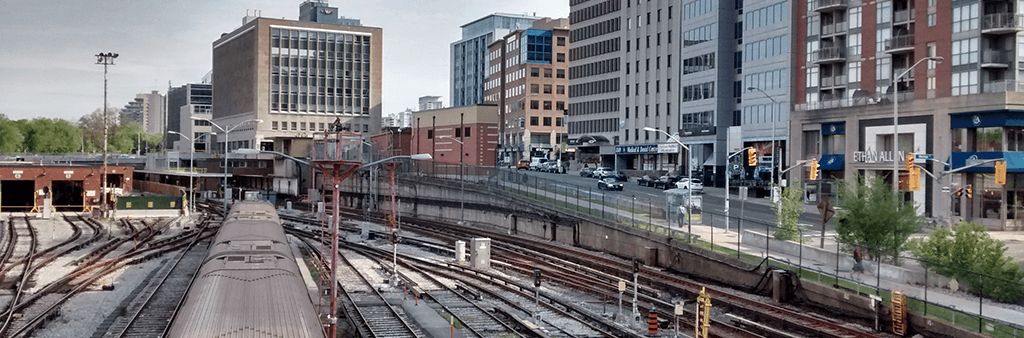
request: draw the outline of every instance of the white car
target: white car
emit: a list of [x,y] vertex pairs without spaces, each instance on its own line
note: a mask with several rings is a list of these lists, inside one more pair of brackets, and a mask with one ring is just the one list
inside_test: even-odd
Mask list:
[[[703,192],[703,185],[700,179],[693,178],[692,182],[692,192]],[[690,182],[688,178],[684,178],[677,182],[676,183],[676,188],[682,189],[686,189],[690,190],[691,186]]]

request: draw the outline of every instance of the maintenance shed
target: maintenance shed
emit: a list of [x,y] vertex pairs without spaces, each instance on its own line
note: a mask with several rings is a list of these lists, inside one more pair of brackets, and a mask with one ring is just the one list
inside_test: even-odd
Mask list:
[[[0,212],[39,212],[46,199],[50,198],[51,206],[58,211],[90,211],[101,204],[101,190],[103,169],[102,165],[35,164],[23,162],[0,164]],[[111,197],[131,194],[131,183],[133,167],[107,165],[107,192]]]

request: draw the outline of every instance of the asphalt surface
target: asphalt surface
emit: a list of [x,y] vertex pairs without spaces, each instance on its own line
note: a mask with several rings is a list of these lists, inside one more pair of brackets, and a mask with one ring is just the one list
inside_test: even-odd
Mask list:
[[[642,201],[649,201],[656,207],[664,207],[666,202],[664,190],[652,187],[641,186],[637,184],[637,177],[629,177],[622,191],[615,191],[597,190],[597,179],[580,176],[578,171],[571,171],[566,174],[547,173],[523,170],[516,171],[530,176],[553,181],[553,184],[565,187],[578,187],[582,189],[593,189],[594,194],[604,194],[614,197],[630,198],[634,197]],[[765,231],[765,224],[769,224],[776,218],[768,198],[759,198],[749,197],[747,201],[741,201],[738,195],[734,192],[730,197],[730,217],[734,219],[730,224],[731,229],[737,226],[736,218],[741,217],[745,220],[741,226],[745,229]],[[725,203],[724,188],[718,188],[705,186],[703,193],[694,193],[695,196],[701,196],[703,209],[709,213],[714,214],[714,227],[724,228],[725,224],[721,220],[723,216]],[[815,230],[821,231],[821,217],[812,206],[808,209],[815,212],[804,212],[799,219],[798,223],[807,230],[811,231]],[[827,224],[826,231],[834,231],[835,218]]]

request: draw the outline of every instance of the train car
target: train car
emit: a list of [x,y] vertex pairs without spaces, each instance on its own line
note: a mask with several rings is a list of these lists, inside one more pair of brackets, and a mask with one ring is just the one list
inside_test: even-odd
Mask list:
[[276,212],[268,202],[237,202],[232,208],[217,235],[205,260],[170,326],[166,337],[325,337],[325,333],[312,303]]

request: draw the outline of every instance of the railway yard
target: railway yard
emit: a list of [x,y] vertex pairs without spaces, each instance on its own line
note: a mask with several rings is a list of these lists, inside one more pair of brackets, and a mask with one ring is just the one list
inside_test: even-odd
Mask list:
[[[632,261],[606,254],[508,234],[498,229],[408,218],[401,221],[401,237],[396,247],[383,219],[366,219],[363,211],[342,211],[338,270],[338,337],[640,337],[656,331],[658,336],[694,337],[698,294],[711,298],[708,337],[884,337],[892,335],[871,329],[870,323],[852,323],[820,310],[771,301],[766,290],[736,290],[723,283],[700,281],[654,267],[635,266]],[[1,337],[172,337],[169,323],[198,311],[187,300],[198,287],[193,279],[212,275],[201,267],[213,260],[221,218],[215,206],[200,205],[205,212],[186,227],[175,218],[117,220],[110,225],[69,212],[46,221],[12,214],[5,220],[0,245],[3,256],[0,302],[3,306]],[[288,210],[279,212],[289,250],[297,260],[302,274],[289,283],[308,292],[297,304],[308,304],[326,322],[319,274],[328,273],[321,223],[310,213]],[[470,242],[475,238],[490,238],[489,270],[456,260],[456,241]],[[210,336],[233,336],[228,332],[210,332]],[[265,325],[284,326],[301,324],[281,322]],[[534,287],[538,270],[540,287]],[[636,285],[633,271],[639,267]]]

